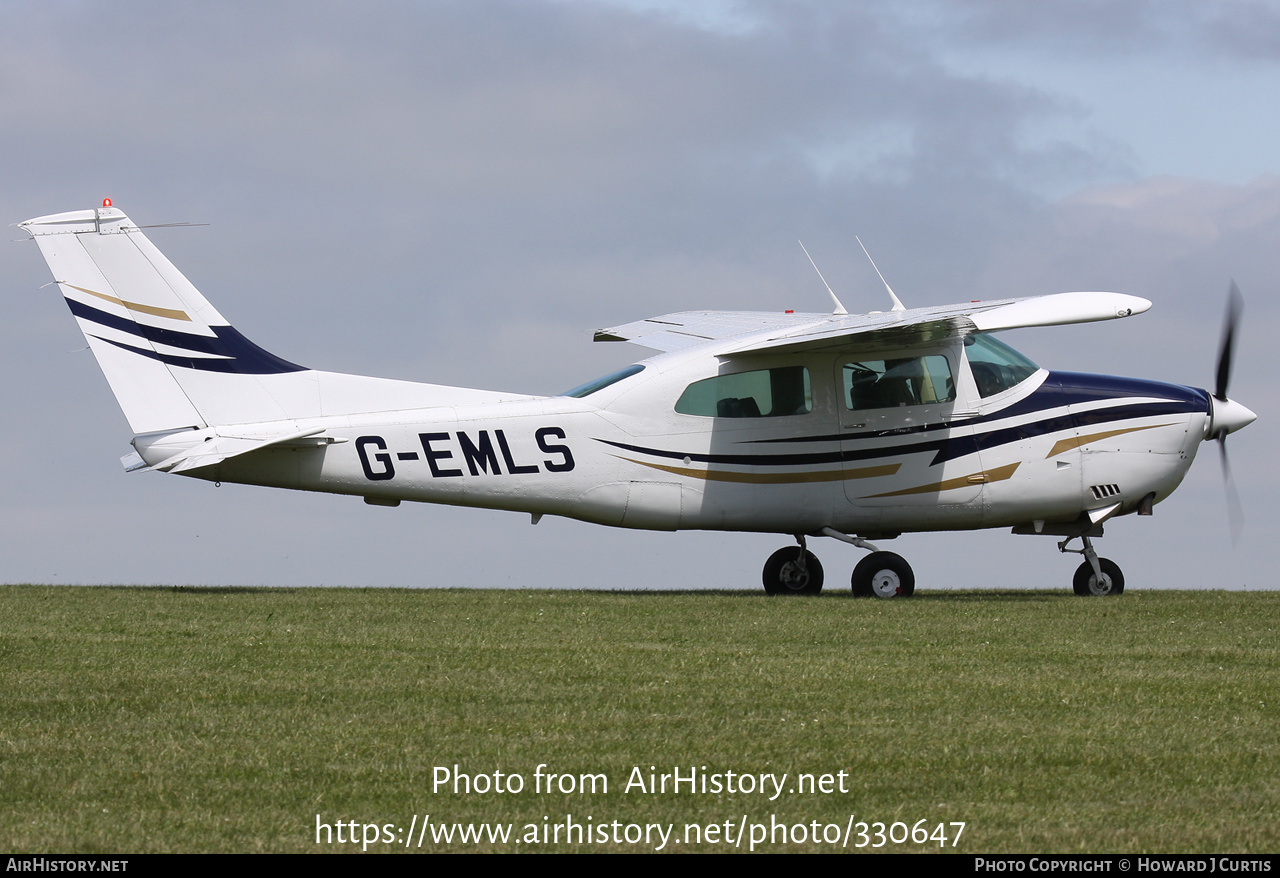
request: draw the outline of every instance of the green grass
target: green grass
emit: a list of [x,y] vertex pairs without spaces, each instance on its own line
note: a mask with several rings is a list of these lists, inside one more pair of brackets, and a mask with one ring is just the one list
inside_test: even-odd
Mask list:
[[[552,822],[675,823],[739,821],[845,824],[850,820],[966,822],[958,852],[1259,852],[1280,850],[1280,652],[1276,635],[1280,593],[1131,592],[1117,599],[1087,599],[1051,592],[935,592],[892,603],[834,595],[813,599],[770,598],[753,593],[88,588],[0,586],[0,849],[31,852],[314,851],[316,821],[408,825],[415,814],[446,822]],[[785,795],[623,793],[632,766],[661,771],[705,765],[709,772],[847,772],[847,793]],[[433,768],[456,765],[468,773],[518,772],[528,784],[520,795],[433,793]],[[531,784],[541,762],[554,772],[607,774],[608,793],[535,793]],[[825,845],[786,844],[764,850],[831,850]],[[609,843],[585,849],[645,850],[647,846]],[[889,849],[937,850],[935,843]]]

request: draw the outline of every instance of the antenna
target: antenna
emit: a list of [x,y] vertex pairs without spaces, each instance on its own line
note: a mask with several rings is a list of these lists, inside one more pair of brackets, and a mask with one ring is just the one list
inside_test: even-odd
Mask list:
[[833,315],[847,315],[848,311],[842,304],[825,280],[816,264],[801,241],[797,241],[822,281],[828,292],[835,306],[833,311]]
[[874,262],[867,249],[856,234],[855,238],[871,263],[877,274],[884,284],[893,303],[892,311],[904,311],[906,308],[893,291]]

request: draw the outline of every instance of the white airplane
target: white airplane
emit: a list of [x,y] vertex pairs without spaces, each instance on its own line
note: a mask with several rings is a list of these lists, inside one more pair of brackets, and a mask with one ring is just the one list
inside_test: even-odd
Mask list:
[[764,565],[763,584],[769,594],[816,594],[823,585],[823,569],[806,538],[826,535],[870,551],[851,574],[854,594],[893,597],[913,594],[915,576],[905,559],[872,544],[908,532],[1009,527],[1016,533],[1060,536],[1059,549],[1084,555],[1073,582],[1077,595],[1116,595],[1125,587],[1121,570],[1092,547],[1108,519],[1127,514],[1147,515],[1180,484],[1202,440],[1220,440],[1257,416],[1226,396],[1238,302],[1234,288],[1214,392],[1138,379],[1047,371],[995,338],[997,330],[1123,318],[1148,310],[1150,301],[1112,292],[1080,292],[906,310],[892,293],[893,310],[852,316],[836,300],[833,314],[685,311],[596,331],[596,341],[630,341],[658,354],[557,396],[531,396],[316,371],[273,356],[238,333],[118,208],[104,207],[40,217],[20,224],[34,238],[133,430],[126,469],[177,473],[201,479],[355,495],[382,507],[408,500],[521,511],[630,528],[753,531],[793,535],[798,544],[776,551]]

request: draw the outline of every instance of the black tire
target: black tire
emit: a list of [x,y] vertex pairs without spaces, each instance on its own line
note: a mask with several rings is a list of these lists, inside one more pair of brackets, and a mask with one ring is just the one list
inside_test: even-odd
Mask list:
[[[798,547],[786,547],[772,554],[764,566],[763,575],[763,583],[766,593],[773,595],[818,595],[823,587],[824,576],[822,565],[814,554]],[[802,550],[805,557],[803,572],[798,563]]]
[[874,552],[862,559],[854,569],[851,579],[852,592],[856,596],[874,596],[882,598],[909,597],[914,593],[915,582],[913,570],[905,559],[895,553],[883,551]]
[[1100,558],[1099,563],[1103,576],[1103,585],[1099,585],[1091,564],[1086,560],[1076,570],[1073,581],[1073,589],[1076,595],[1085,596],[1117,596],[1124,592],[1124,578],[1119,566],[1109,559]]

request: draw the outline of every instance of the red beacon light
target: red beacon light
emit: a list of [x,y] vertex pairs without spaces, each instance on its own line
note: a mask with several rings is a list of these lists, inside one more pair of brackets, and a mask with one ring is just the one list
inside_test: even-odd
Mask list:
[[110,198],[104,198],[102,203],[102,207],[107,208],[111,207],[112,203]]

